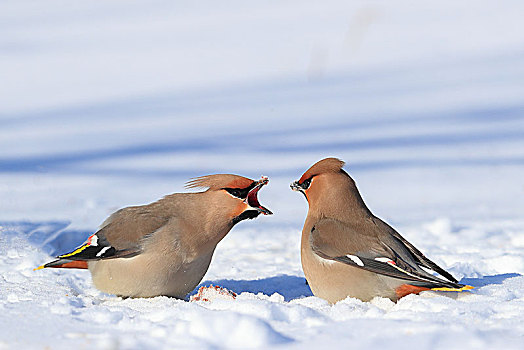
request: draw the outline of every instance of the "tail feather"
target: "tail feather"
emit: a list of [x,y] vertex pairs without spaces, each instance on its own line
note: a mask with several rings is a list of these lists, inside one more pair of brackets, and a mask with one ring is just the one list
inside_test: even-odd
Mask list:
[[86,269],[88,268],[87,261],[81,260],[80,260],[58,259],[51,262],[45,264],[34,269],[34,271],[39,270],[45,268],[69,268]]
[[469,285],[458,285],[460,286],[459,288],[455,288],[441,287],[431,288],[431,290],[438,291],[453,291],[460,292],[469,290],[474,289],[474,287]]
[[455,283],[456,286],[451,287],[445,286],[424,286],[420,285],[404,284],[398,287],[395,291],[399,299],[407,295],[412,294],[418,294],[423,291],[431,290],[434,291],[457,292],[461,292],[473,289],[475,288],[472,286]]

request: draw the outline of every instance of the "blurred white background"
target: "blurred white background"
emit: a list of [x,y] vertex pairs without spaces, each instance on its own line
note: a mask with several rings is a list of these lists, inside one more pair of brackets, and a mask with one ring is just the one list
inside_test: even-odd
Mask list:
[[93,228],[111,212],[122,206],[150,202],[165,194],[180,190],[189,177],[218,172],[231,172],[253,177],[268,175],[272,181],[260,196],[276,213],[271,222],[279,224],[302,222],[306,203],[286,187],[313,163],[329,155],[347,160],[347,170],[355,177],[369,206],[378,214],[396,220],[431,219],[441,216],[462,218],[481,217],[512,218],[524,210],[524,28],[521,2],[462,1],[433,4],[410,1],[327,1],[320,2],[274,1],[254,4],[241,1],[212,2],[129,1],[112,0],[103,2],[35,1],[3,1],[0,5],[0,220],[71,220],[74,226]]

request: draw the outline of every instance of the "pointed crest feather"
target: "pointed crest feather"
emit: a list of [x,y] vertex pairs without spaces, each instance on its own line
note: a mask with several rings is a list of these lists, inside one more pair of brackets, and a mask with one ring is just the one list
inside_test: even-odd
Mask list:
[[319,161],[310,167],[302,176],[298,182],[301,183],[310,177],[324,173],[333,172],[339,172],[345,164],[345,162],[337,158],[326,158]]
[[213,190],[219,190],[225,188],[247,188],[255,181],[248,178],[237,175],[229,174],[216,174],[210,175],[202,176],[190,179],[186,184],[185,187],[189,189],[195,189],[197,188]]

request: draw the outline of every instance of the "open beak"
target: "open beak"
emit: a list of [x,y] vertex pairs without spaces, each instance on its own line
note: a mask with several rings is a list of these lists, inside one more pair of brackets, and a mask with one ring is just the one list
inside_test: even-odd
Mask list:
[[262,176],[261,179],[256,182],[257,183],[249,193],[245,201],[250,207],[265,215],[272,215],[273,213],[268,209],[261,205],[258,200],[257,195],[258,191],[265,185],[268,184],[269,180],[267,176]]

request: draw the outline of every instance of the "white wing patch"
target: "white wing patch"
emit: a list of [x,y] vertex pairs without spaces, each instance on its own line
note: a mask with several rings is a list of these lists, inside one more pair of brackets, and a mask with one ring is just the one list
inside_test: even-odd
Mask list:
[[378,257],[373,260],[375,260],[380,262],[387,263],[391,265],[396,265],[394,261],[389,258],[383,257]]
[[359,266],[363,267],[364,265],[364,264],[360,258],[354,255],[352,255],[349,254],[345,256],[353,261],[353,262]]
[[383,257],[377,257],[379,258],[375,258],[374,260],[385,263],[393,267],[399,271],[409,276],[413,277],[427,281],[431,281],[432,280],[422,277],[423,276],[413,274],[399,267],[394,261],[389,258]]
[[105,247],[101,249],[96,255],[98,257],[102,256],[105,252],[111,248],[112,247]]

